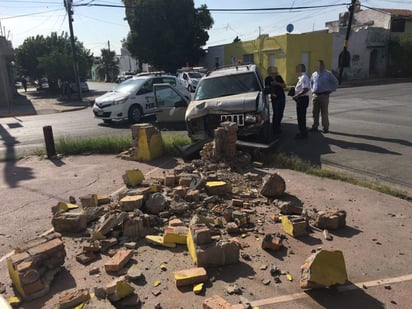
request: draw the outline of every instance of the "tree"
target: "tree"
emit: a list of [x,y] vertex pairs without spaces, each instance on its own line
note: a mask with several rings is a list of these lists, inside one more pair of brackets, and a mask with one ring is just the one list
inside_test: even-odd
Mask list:
[[[25,40],[22,45],[16,49],[16,61],[18,74],[28,75],[33,79],[38,79],[42,77],[47,77],[51,88],[56,88],[58,79],[75,82],[70,39],[67,33],[62,33],[59,37],[55,31],[50,36],[46,37],[39,35],[35,37],[30,37]],[[80,80],[86,79],[89,74],[93,59],[90,51],[84,48],[83,44],[76,39],[75,42],[79,71]]]
[[410,56],[412,53],[412,34],[408,33],[392,38],[389,42],[389,53],[390,59],[389,68],[391,75],[398,76],[408,77],[412,76],[412,59]]
[[101,67],[98,71],[103,70],[105,78],[105,81],[114,81],[118,75],[119,71],[117,64],[115,60],[115,52],[108,49],[101,49],[101,58],[102,62]]
[[237,36],[236,36],[233,41],[233,43],[241,42],[241,39]]
[[126,6],[126,18],[129,24],[130,30],[126,42],[126,46],[130,53],[141,62],[149,63],[159,69],[163,69],[170,72],[174,72],[178,68],[182,66],[197,64],[200,58],[205,53],[201,47],[205,45],[209,37],[206,30],[210,29],[213,24],[213,20],[207,7],[203,4],[200,8],[195,9],[193,0],[123,0]]

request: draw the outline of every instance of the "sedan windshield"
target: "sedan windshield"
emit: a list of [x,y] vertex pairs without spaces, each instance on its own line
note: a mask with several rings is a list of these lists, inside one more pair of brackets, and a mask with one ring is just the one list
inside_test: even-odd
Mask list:
[[194,99],[195,101],[220,97],[239,94],[242,93],[260,91],[259,84],[256,75],[252,72],[249,73],[235,74],[223,76],[219,76],[215,78],[210,78],[201,80],[196,91]]
[[112,91],[114,92],[118,92],[126,94],[132,93],[136,93],[140,88],[146,81],[148,79],[142,79],[136,78],[138,79],[129,79],[121,83],[114,87]]
[[200,73],[196,72],[189,72],[188,74],[190,78],[195,78],[199,79],[203,77],[202,76]]

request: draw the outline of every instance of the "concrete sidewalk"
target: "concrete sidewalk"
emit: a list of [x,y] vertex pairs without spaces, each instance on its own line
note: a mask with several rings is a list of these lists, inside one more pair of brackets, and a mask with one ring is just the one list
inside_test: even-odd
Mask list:
[[70,98],[63,98],[62,96],[47,92],[47,90],[39,91],[34,88],[28,88],[26,93],[22,89],[18,89],[18,93],[16,96],[13,104],[9,106],[0,106],[0,117],[11,117],[35,115],[48,114],[63,112],[73,111],[86,108],[92,104],[93,104],[95,96],[93,92],[85,94],[82,102],[74,95]]
[[[190,291],[179,290],[175,286],[170,274],[175,270],[192,267],[193,263],[184,247],[174,250],[152,247],[143,241],[139,242],[135,258],[144,273],[147,282],[136,287],[137,294],[144,303],[141,308],[154,308],[158,302],[165,308],[200,308],[205,298],[218,294],[237,308],[243,308],[239,303],[239,295],[226,293],[227,286],[234,284],[241,288],[241,294],[255,306],[262,308],[399,308],[409,308],[410,302],[412,249],[410,245],[412,217],[410,203],[378,192],[333,180],[316,177],[284,169],[276,170],[286,181],[286,192],[302,202],[305,208],[323,210],[342,208],[348,213],[347,226],[343,229],[332,232],[333,240],[329,241],[324,240],[321,233],[316,231],[310,235],[299,239],[288,237],[287,250],[278,254],[272,254],[258,248],[258,233],[251,232],[249,237],[242,238],[242,242],[250,244],[241,251],[251,256],[251,262],[241,259],[241,263],[221,268],[211,268],[207,270],[212,279],[205,289],[205,294],[196,295]],[[0,282],[6,285],[5,297],[14,295],[7,272],[5,261],[7,254],[20,242],[41,234],[52,226],[50,208],[60,201],[67,201],[70,196],[78,197],[93,193],[109,194],[122,187],[122,175],[126,169],[139,168],[147,178],[158,178],[172,171],[180,163],[174,158],[161,158],[147,163],[122,160],[112,155],[100,156],[89,156],[67,157],[52,161],[31,157],[15,162],[0,162],[0,168],[3,172],[0,178],[0,194],[3,198],[0,209],[2,215],[0,219]],[[81,239],[65,237],[65,243],[68,254],[63,271],[54,280],[51,292],[42,298],[23,303],[21,308],[54,308],[60,296],[69,290],[105,286],[114,279],[103,272],[97,275],[89,275],[90,267],[102,268],[107,256],[88,267],[79,264],[75,259],[81,247]],[[304,292],[299,288],[300,266],[310,254],[320,246],[327,250],[340,250],[344,252],[346,266],[350,282],[346,287]],[[255,205],[256,217],[267,233],[282,232],[281,225],[270,220],[268,215],[276,210],[269,205]],[[275,284],[268,269],[264,269],[261,265],[274,266],[291,273],[293,281],[282,279],[282,283]],[[158,266],[162,263],[167,263],[167,271],[161,271]],[[152,283],[160,279],[161,285],[155,289]],[[272,280],[267,286],[261,282],[265,279]],[[264,169],[265,172],[274,173],[272,169]]]

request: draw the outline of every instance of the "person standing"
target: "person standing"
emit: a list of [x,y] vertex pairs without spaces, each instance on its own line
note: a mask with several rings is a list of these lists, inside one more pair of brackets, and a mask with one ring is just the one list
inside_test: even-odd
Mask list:
[[23,75],[21,78],[21,83],[25,93],[27,90],[27,80],[25,76]]
[[286,102],[285,96],[284,89],[286,85],[281,75],[279,75],[277,67],[271,66],[268,69],[268,75],[265,79],[265,86],[271,89],[270,93],[273,113],[272,117],[272,121],[273,131],[276,135],[281,133],[281,122],[283,117],[285,106],[285,100]]
[[296,102],[297,119],[298,123],[299,133],[294,137],[297,139],[306,139],[308,136],[306,125],[306,114],[307,108],[309,104],[309,98],[310,82],[309,78],[306,73],[306,66],[303,64],[298,64],[296,67],[296,73],[298,77],[297,83],[295,87],[295,94],[293,98]]
[[336,91],[338,85],[338,81],[336,77],[329,71],[325,69],[324,60],[318,60],[316,64],[316,71],[312,74],[311,79],[312,100],[313,106],[313,123],[312,127],[310,131],[314,132],[318,132],[319,121],[319,117],[321,113],[323,133],[329,133],[329,120],[328,113],[329,97],[330,93]]

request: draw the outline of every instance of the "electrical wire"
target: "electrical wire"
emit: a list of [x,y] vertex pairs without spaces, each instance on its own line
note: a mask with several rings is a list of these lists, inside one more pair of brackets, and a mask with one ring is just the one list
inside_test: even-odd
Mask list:
[[0,17],[0,20],[4,20],[16,18],[26,17],[30,16],[39,15],[41,14],[54,12],[62,10],[61,7],[60,9],[56,9],[52,10],[38,12],[25,14],[12,16],[6,17]]

